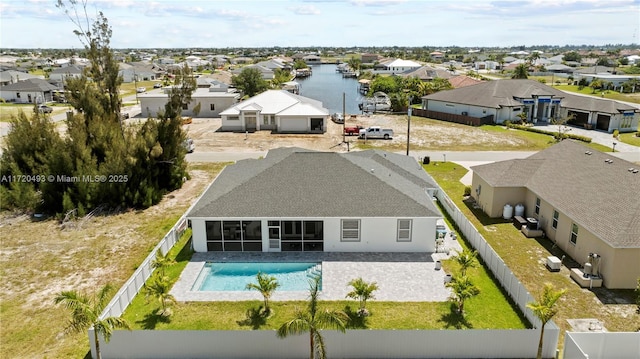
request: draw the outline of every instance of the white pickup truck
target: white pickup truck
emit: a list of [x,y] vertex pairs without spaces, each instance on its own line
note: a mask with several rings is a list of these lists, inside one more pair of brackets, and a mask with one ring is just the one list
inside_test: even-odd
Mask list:
[[393,129],[383,129],[378,126],[374,126],[366,128],[359,130],[359,139],[383,139],[387,140],[393,137]]

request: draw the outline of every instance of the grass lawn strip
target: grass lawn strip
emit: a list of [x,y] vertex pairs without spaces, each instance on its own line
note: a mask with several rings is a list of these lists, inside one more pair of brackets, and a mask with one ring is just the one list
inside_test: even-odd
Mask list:
[[[569,270],[565,267],[558,273],[549,272],[544,265],[544,258],[550,255],[562,256],[562,252],[557,248],[551,251],[552,243],[545,239],[538,240],[525,238],[509,221],[498,218],[488,218],[480,209],[472,209],[463,202],[464,185],[458,181],[468,170],[452,162],[435,162],[424,166],[425,170],[432,175],[443,189],[501,257],[530,293],[535,297],[542,288],[544,282],[549,282],[558,288],[568,288],[567,294],[558,302],[559,313],[554,319],[563,332],[570,329],[566,320],[574,318],[596,318],[602,320],[609,331],[636,331],[640,326],[640,317],[635,312],[635,304],[616,304],[616,302],[633,303],[633,290],[609,290],[602,288],[591,290],[580,288],[569,276]],[[562,336],[559,343],[563,343]]]

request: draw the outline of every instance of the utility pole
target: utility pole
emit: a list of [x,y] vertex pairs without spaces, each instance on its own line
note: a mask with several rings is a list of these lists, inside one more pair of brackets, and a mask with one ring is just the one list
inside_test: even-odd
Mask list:
[[342,105],[343,124],[343,132],[342,130],[343,138],[343,143],[347,142],[346,141],[345,136],[345,129],[346,117],[345,102],[346,96],[345,92],[343,92]]
[[409,156],[410,146],[410,126],[412,110],[411,104],[412,102],[412,96],[409,96],[408,113],[408,121],[407,136],[406,155]]

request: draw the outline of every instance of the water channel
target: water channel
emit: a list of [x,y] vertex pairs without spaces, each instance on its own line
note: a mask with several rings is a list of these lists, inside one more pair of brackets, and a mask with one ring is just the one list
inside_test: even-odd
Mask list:
[[300,95],[322,102],[324,107],[328,109],[331,114],[337,112],[342,113],[343,101],[343,93],[345,93],[345,110],[346,114],[361,114],[358,106],[362,101],[363,96],[358,91],[358,81],[354,78],[343,78],[341,73],[336,72],[337,65],[333,64],[323,64],[312,66],[313,74],[306,78],[301,78],[294,80],[300,84]]

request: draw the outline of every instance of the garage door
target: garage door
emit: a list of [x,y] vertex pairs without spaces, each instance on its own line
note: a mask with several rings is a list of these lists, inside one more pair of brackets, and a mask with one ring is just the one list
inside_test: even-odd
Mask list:
[[279,127],[278,132],[309,132],[308,125],[308,118],[281,118]]

